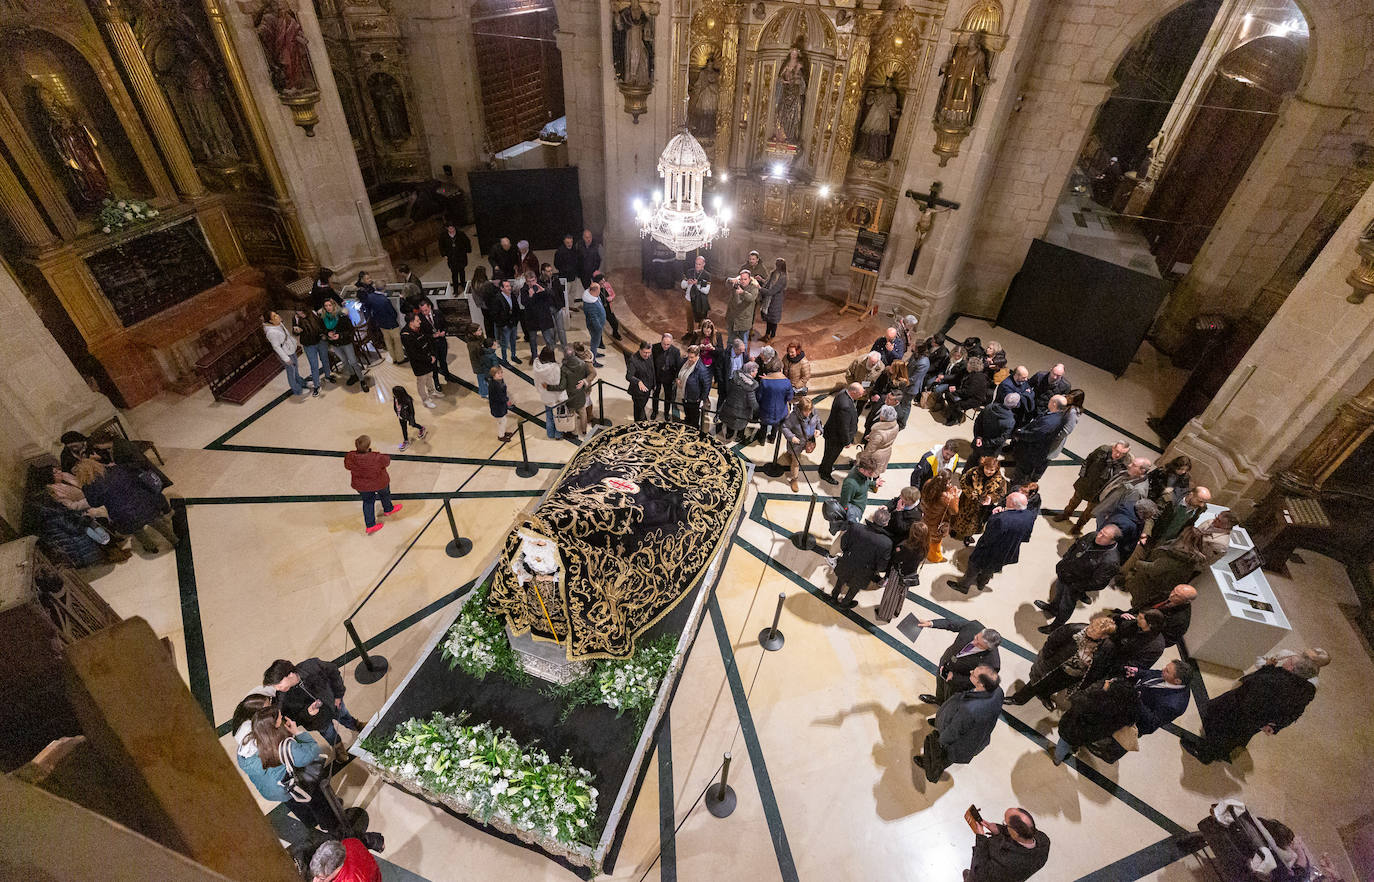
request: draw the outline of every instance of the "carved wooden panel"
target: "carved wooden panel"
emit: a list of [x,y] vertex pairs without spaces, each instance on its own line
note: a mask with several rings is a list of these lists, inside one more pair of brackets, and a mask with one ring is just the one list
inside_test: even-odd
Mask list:
[[127,327],[195,296],[206,289],[223,282],[223,277],[195,220],[186,220],[168,227],[154,231],[90,255],[86,260],[88,267],[123,324]]

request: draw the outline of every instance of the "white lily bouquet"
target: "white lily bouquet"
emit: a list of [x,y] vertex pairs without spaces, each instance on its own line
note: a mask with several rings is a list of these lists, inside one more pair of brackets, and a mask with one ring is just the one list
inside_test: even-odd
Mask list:
[[449,794],[469,805],[473,813],[486,822],[495,817],[510,825],[570,845],[595,845],[599,831],[596,817],[597,793],[591,773],[574,765],[567,755],[555,762],[541,749],[520,744],[511,734],[486,722],[465,726],[462,718],[435,713],[429,720],[412,719],[400,725],[383,745],[370,745],[378,764],[435,792]]
[[135,224],[146,222],[158,216],[159,212],[141,200],[125,199],[117,200],[104,198],[98,221],[102,232],[107,234]]

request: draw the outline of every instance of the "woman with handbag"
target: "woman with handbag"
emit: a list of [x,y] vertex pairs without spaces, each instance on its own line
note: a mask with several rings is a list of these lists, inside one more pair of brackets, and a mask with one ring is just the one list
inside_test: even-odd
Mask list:
[[905,539],[894,548],[887,576],[883,583],[883,593],[876,612],[877,621],[887,624],[901,612],[908,589],[919,585],[919,571],[925,560],[929,546],[929,529],[922,521],[915,521],[911,526]]
[[1050,696],[1079,682],[1092,666],[1096,654],[1105,640],[1115,634],[1116,627],[1112,612],[1100,611],[1092,616],[1087,624],[1068,623],[1051,632],[1032,666],[1027,684],[1016,690],[1007,699],[1007,704],[1024,705],[1034,698],[1039,698],[1049,711],[1056,708]]
[[560,435],[556,422],[556,412],[567,400],[567,395],[560,385],[561,367],[557,364],[555,352],[551,346],[545,344],[530,368],[540,400],[544,407],[547,438],[557,440]]
[[799,398],[809,394],[809,381],[811,377],[811,366],[800,341],[793,340],[786,346],[782,369],[784,374],[792,384],[794,397]]
[[339,824],[320,791],[320,782],[328,777],[328,760],[313,737],[291,720],[282,717],[276,707],[268,706],[253,713],[250,730],[243,737],[236,752],[236,762],[265,800],[282,804],[308,828],[335,829]]

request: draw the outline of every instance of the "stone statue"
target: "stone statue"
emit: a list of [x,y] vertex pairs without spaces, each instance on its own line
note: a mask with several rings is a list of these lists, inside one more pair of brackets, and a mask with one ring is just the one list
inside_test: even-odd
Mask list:
[[779,70],[776,91],[776,113],[772,140],[794,145],[800,144],[807,83],[807,63],[804,50],[795,45],[789,51],[786,59]]
[[935,123],[938,127],[967,130],[972,127],[983,89],[989,81],[988,58],[980,32],[969,32],[961,35],[949,59],[938,71],[943,80],[935,113]]
[[714,137],[719,96],[720,65],[716,57],[713,53],[705,64],[695,75],[689,88],[688,111],[688,126],[691,133],[699,138]]
[[412,135],[404,97],[401,87],[394,77],[384,73],[374,73],[368,80],[368,89],[382,134],[387,140],[396,143],[407,140]]
[[232,130],[223,112],[215,81],[209,69],[201,59],[188,51],[189,60],[185,69],[183,88],[190,132],[193,147],[202,159],[218,164],[230,164],[240,161]]
[[55,92],[42,85],[34,85],[33,98],[34,109],[52,152],[52,158],[63,171],[68,195],[73,207],[80,211],[94,208],[111,193],[109,179],[96,148],[96,142],[90,130],[79,119],[77,110],[61,100]]
[[617,78],[625,85],[650,86],[653,79],[653,43],[654,23],[653,18],[642,6],[639,0],[630,0],[629,4],[616,11],[613,18],[613,61]]
[[860,125],[856,153],[860,158],[875,162],[884,162],[891,154],[894,123],[900,116],[900,96],[893,84],[893,79],[889,76],[884,84],[870,89],[865,98],[866,110]]
[[272,84],[279,93],[295,93],[315,90],[316,82],[310,59],[307,40],[296,14],[283,0],[265,0],[254,17],[255,29],[267,60]]

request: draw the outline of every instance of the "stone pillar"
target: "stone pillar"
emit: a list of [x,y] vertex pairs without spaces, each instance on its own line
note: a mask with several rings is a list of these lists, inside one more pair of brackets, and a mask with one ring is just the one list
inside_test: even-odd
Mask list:
[[35,251],[57,245],[58,241],[7,162],[0,160],[0,207],[26,247]]
[[663,2],[655,18],[655,53],[653,89],[647,100],[648,109],[636,122],[624,109],[624,98],[616,85],[611,49],[611,20],[609,12],[603,10],[599,17],[600,30],[604,152],[606,173],[605,194],[605,258],[608,266],[620,270],[633,267],[637,276],[642,254],[638,222],[632,207],[635,196],[648,200],[654,188],[663,186],[657,172],[658,159],[669,138],[678,131],[685,118],[685,108],[671,107],[671,72],[673,61],[671,50],[672,17],[670,5]]
[[307,248],[319,264],[332,268],[342,280],[362,269],[384,278],[394,277],[390,259],[383,249],[353,147],[315,11],[310,3],[292,4],[309,46],[310,58],[321,95],[317,109],[319,118],[311,138],[293,120],[291,108],[282,103],[270,80],[267,62],[249,14],[239,3],[218,6],[218,0],[205,0],[212,22],[218,18],[225,23],[241,72],[240,78],[262,122],[262,154],[274,156],[283,185],[299,217]]
[[[1035,53],[1047,7],[1047,0],[1025,0],[1007,5],[1004,29],[1009,42],[994,58],[990,82],[984,90],[973,131],[960,147],[960,154],[942,168],[932,149],[936,135],[931,126],[942,82],[937,70],[948,60],[963,9],[952,5],[941,28],[923,95],[908,97],[905,113],[917,113],[917,125],[901,184],[876,298],[881,314],[893,309],[918,316],[921,327],[933,333],[957,307],[967,312],[978,312],[955,300],[967,272],[966,263],[977,263],[982,257],[968,254],[981,219],[984,197],[993,178],[1015,172],[1020,180],[1017,192],[1025,204],[1019,209],[1024,220],[1030,201],[1053,200],[1062,181],[1028,157],[1013,170],[999,160],[1003,140]],[[943,184],[942,198],[962,203],[959,210],[939,213],[924,244],[913,275],[905,272],[915,240],[920,208],[903,194],[909,189],[924,193],[937,180]],[[1012,227],[1020,227],[1012,215],[997,221]]]
[[[583,210],[584,224],[595,231],[608,231],[607,198],[608,175],[607,134],[602,121],[613,112],[623,113],[614,102],[608,102],[603,89],[606,84],[617,100],[621,97],[614,89],[608,48],[603,66],[602,53],[602,26],[609,28],[609,7],[605,9],[595,0],[555,0],[558,19],[557,43],[561,54],[568,135],[568,155],[570,164],[578,168]],[[621,193],[624,182],[616,184],[616,194]],[[658,47],[662,57],[668,54],[668,49]]]
[[448,0],[393,0],[393,16],[400,22],[406,46],[417,112],[424,118],[424,130],[433,177],[443,179],[442,167],[446,164],[453,166],[456,181],[466,190],[465,173],[484,159],[484,125],[475,61],[469,3],[456,4]]
[[0,372],[0,468],[4,477],[0,484],[0,514],[8,523],[18,526],[24,482],[22,463],[30,457],[55,450],[58,437],[66,430],[89,428],[114,414],[114,407],[106,397],[92,390],[48,331],[32,304],[28,301],[8,265],[0,261],[0,313],[6,316],[7,350],[4,370]]
[[1242,514],[1264,494],[1266,482],[1281,461],[1290,460],[1291,489],[1315,486],[1329,471],[1333,450],[1353,432],[1367,431],[1372,405],[1366,400],[1374,374],[1374,311],[1369,303],[1348,303],[1346,278],[1359,261],[1355,250],[1364,225],[1374,213],[1374,186],[1370,187],[1312,264],[1205,412],[1190,422],[1170,446],[1166,457],[1184,453],[1193,458],[1196,481],[1212,489],[1214,501],[1241,508]]
[[184,195],[194,197],[203,195],[206,190],[196,170],[188,147],[164,94],[155,81],[151,68],[123,11],[116,0],[101,0],[94,5],[100,23],[132,85],[137,99],[167,161],[177,188]]

